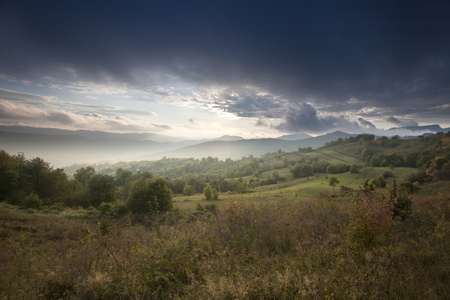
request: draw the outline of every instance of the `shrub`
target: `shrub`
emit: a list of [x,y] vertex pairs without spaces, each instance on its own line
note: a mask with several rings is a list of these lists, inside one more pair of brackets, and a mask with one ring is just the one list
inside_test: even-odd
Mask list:
[[194,192],[194,188],[190,185],[185,185],[185,187],[183,189],[183,195],[187,196],[191,196]]
[[212,190],[213,197],[212,195],[213,200],[218,200],[219,196],[218,192],[214,187]]
[[350,165],[342,164],[331,164],[333,165],[329,165],[326,170],[327,173],[332,174],[344,173],[350,171]]
[[377,239],[387,233],[390,224],[393,218],[393,204],[390,195],[385,191],[381,190],[371,191],[366,185],[355,197],[350,214],[351,219],[348,229],[348,236],[351,243],[357,248],[367,248],[372,246],[376,243]]
[[22,201],[22,205],[24,208],[28,208],[39,209],[42,205],[42,201],[37,194],[36,194],[33,193],[29,195],[25,197],[24,198]]
[[207,200],[211,200],[212,196],[212,187],[209,185],[207,185],[204,189],[204,195],[206,199]]
[[412,203],[408,193],[407,189],[403,187],[398,188],[396,182],[395,178],[394,177],[393,187],[390,193],[390,197],[392,202],[393,202],[393,218],[398,217],[399,217],[403,220],[408,217],[411,213],[411,209]]
[[375,187],[382,188],[386,187],[386,180],[384,176],[382,175],[381,175],[377,177],[373,180],[373,184]]
[[386,179],[395,177],[394,176],[394,175],[392,171],[386,171],[381,175]]
[[350,168],[350,172],[354,174],[357,173],[359,173],[358,166],[356,164],[352,164]]

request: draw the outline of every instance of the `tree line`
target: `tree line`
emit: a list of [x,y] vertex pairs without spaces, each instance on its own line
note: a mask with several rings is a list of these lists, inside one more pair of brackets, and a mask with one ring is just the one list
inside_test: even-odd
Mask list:
[[165,179],[159,178],[154,178],[150,172],[139,172],[135,174],[122,170],[117,170],[116,176],[97,173],[93,167],[84,167],[77,170],[72,180],[65,174],[63,169],[55,169],[47,162],[40,158],[26,159],[22,153],[11,155],[0,149],[0,201],[5,201],[14,205],[20,205],[26,208],[38,208],[43,205],[49,206],[55,204],[73,207],[88,207],[101,208],[115,206],[117,210],[124,212],[128,211],[137,212],[149,212],[166,211],[172,208],[172,192],[168,187]]

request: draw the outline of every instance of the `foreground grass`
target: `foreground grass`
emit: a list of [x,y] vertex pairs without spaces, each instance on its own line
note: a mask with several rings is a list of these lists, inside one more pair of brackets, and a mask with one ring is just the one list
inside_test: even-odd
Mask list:
[[6,299],[279,299],[448,299],[450,295],[450,215],[448,186],[437,183],[432,186],[433,194],[425,190],[413,198],[413,215],[404,221],[393,221],[385,232],[369,248],[356,244],[348,238],[352,198],[335,198],[305,199],[269,196],[261,201],[236,197],[223,202],[218,215],[205,211],[177,211],[155,217],[129,215],[119,219],[111,219],[96,212],[50,212],[24,211],[5,205],[0,206],[0,298]]

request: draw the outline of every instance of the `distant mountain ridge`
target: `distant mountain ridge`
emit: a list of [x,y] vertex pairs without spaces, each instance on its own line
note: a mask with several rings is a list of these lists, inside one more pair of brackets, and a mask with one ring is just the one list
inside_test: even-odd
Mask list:
[[[287,152],[295,151],[306,147],[316,148],[324,145],[328,142],[342,138],[344,139],[356,135],[338,131],[314,137],[304,134],[295,134],[282,136],[278,138],[250,139],[244,139],[238,136],[230,136],[226,135],[215,139],[191,140],[184,140],[151,133],[112,133],[97,131],[81,130],[75,131],[47,128],[40,128],[13,126],[0,126],[0,149],[4,150],[13,155],[22,152],[29,158],[40,157],[56,167],[63,167],[77,163],[93,164],[103,162],[109,162],[145,160],[157,160],[165,156],[183,158],[189,157],[200,158],[211,156],[223,160],[227,158],[238,159],[252,155],[256,157],[280,150]],[[420,132],[426,130],[440,132],[447,132],[438,125],[418,126],[409,127],[409,131]]]
[[300,140],[313,137],[307,134],[301,133],[297,133],[295,134],[285,135],[278,137],[278,139],[289,140]]
[[117,139],[138,140],[143,141],[148,140],[158,142],[181,142],[183,138],[172,137],[154,133],[114,133],[101,131],[89,130],[75,130],[77,131],[70,130],[50,128],[42,128],[23,126],[0,126],[0,132],[22,133],[26,133],[48,135],[76,135],[86,137],[92,139]]
[[397,130],[403,130],[401,129],[409,130],[413,132],[421,132],[428,131],[432,133],[436,133],[441,132],[446,133],[450,131],[450,128],[443,128],[439,125],[435,124],[434,125],[416,126],[395,127],[389,129],[390,131]]
[[152,135],[140,134],[117,134],[98,131],[77,131],[43,128],[0,126],[0,148],[14,155],[22,151],[28,158],[41,157],[56,167],[62,167],[77,163],[91,164],[101,162],[111,162],[125,160],[155,160],[164,157],[190,157],[199,158],[211,156],[222,159],[231,158],[235,159],[250,155],[259,156],[269,152],[282,151],[294,151],[301,147],[319,147],[330,141],[340,137],[344,138],[352,135],[341,132],[333,133],[317,137],[310,137],[302,140],[264,139],[253,139],[247,140],[237,136],[224,136],[215,139],[193,140],[187,140],[176,142],[162,142],[147,140]]
[[[211,156],[216,157],[222,160],[228,158],[235,159],[239,159],[245,156],[251,155],[258,157],[270,152],[275,152],[279,150],[287,152],[297,151],[298,149],[307,147],[316,148],[325,145],[325,143],[342,138],[347,138],[356,135],[352,135],[341,131],[337,131],[322,136],[306,138],[301,140],[285,140],[277,138],[256,139],[229,141],[211,141],[199,144],[188,146],[174,150],[161,153],[158,153],[158,159],[164,156],[169,157],[187,158],[191,157],[195,158],[199,158]],[[145,157],[141,157],[141,159],[145,159]]]

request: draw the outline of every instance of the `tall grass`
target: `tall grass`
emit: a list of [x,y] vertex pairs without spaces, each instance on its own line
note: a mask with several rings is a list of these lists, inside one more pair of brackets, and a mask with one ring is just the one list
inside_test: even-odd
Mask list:
[[448,299],[450,295],[450,250],[450,236],[448,196],[413,197],[413,215],[404,221],[392,220],[385,229],[385,234],[374,243],[357,247],[348,235],[354,226],[351,216],[354,197],[326,197],[296,201],[287,199],[263,203],[234,198],[216,214],[205,212],[190,213],[177,211],[150,218],[131,214],[118,220],[102,217],[98,212],[86,217],[67,218],[54,214],[42,214],[37,211],[18,210],[5,206],[0,206],[0,298],[5,299],[350,299]]

